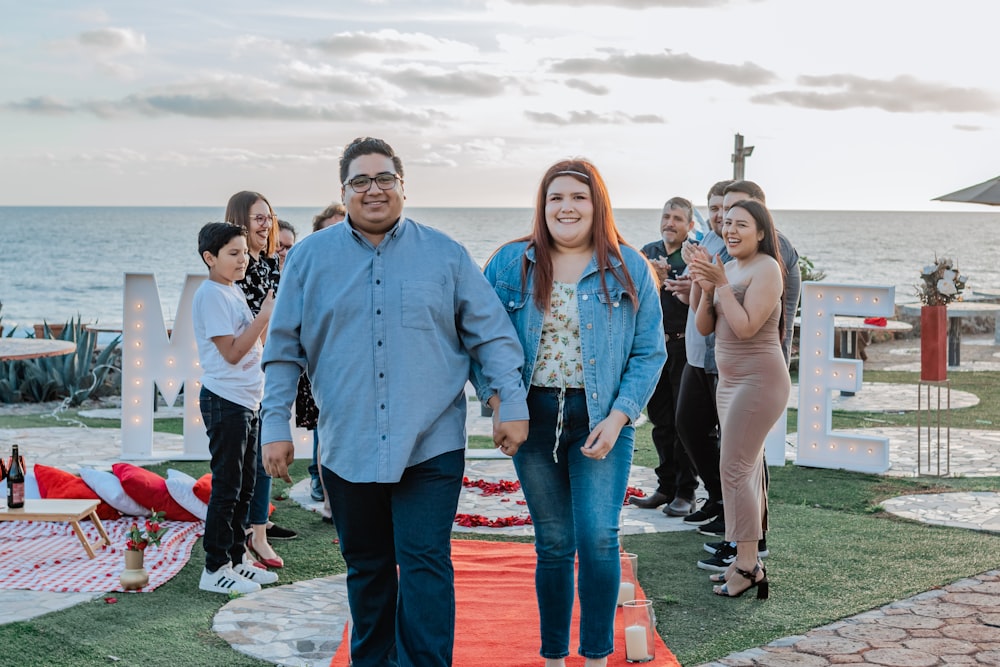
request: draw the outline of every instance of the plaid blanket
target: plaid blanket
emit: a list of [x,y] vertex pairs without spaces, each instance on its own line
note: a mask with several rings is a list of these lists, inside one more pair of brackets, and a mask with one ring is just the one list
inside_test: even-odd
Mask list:
[[[102,522],[113,544],[97,551],[97,557],[90,560],[69,524],[57,522],[13,521],[0,523],[0,589],[23,589],[54,592],[94,592],[123,591],[118,578],[124,568],[124,548],[127,531],[134,519],[125,518]],[[140,592],[149,592],[166,582],[180,571],[189,559],[194,542],[203,532],[203,522],[166,521],[163,525],[169,528],[160,546],[147,548],[143,565],[149,574],[149,583]],[[80,523],[88,539],[93,543],[99,537],[91,522],[86,520]]]

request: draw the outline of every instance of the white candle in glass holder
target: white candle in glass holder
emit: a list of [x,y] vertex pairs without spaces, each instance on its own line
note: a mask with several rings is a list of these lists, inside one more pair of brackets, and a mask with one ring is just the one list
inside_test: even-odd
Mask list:
[[649,657],[647,642],[647,632],[645,627],[641,625],[633,625],[625,628],[626,660],[647,660]]
[[632,602],[635,598],[635,585],[630,582],[624,581],[620,583],[617,606],[621,606],[626,602]]

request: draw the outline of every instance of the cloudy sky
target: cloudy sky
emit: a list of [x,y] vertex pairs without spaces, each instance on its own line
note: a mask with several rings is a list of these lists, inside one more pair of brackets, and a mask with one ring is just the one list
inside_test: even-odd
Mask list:
[[260,190],[277,206],[319,206],[339,197],[337,161],[344,144],[359,135],[382,136],[405,160],[408,204],[419,206],[531,206],[538,178],[550,163],[568,156],[588,156],[605,175],[615,206],[653,208],[672,195],[688,196],[700,205],[711,182],[731,176],[734,133],[755,147],[746,174],[763,185],[773,208],[789,209],[973,210],[968,206],[931,202],[931,198],[999,175],[1000,82],[995,69],[996,22],[1000,15],[995,0],[837,0],[300,0],[126,1],[80,2],[0,0],[5,19],[0,26],[0,205],[219,205],[240,188]]

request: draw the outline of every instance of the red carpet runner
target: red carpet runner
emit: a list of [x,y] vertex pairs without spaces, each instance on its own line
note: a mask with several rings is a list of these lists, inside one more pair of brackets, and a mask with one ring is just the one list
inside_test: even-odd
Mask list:
[[[452,542],[452,555],[456,576],[456,638],[453,667],[478,667],[487,663],[492,667],[536,667],[544,663],[538,653],[540,645],[538,613],[534,587],[535,552],[533,544],[461,540]],[[616,617],[615,651],[608,659],[608,666],[626,666],[621,608]],[[677,660],[657,634],[654,661],[642,664],[652,667],[679,667]],[[570,646],[571,655],[566,659],[567,667],[581,667],[584,659],[574,653],[578,645],[579,608],[577,604],[574,608]],[[348,667],[347,636],[331,662],[331,667]]]

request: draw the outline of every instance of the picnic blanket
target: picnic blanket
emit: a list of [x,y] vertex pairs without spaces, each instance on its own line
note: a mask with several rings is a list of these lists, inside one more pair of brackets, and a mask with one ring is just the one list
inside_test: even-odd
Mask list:
[[[455,640],[453,663],[457,667],[488,664],[492,667],[530,667],[544,662],[539,656],[540,637],[539,621],[534,582],[535,558],[534,545],[526,543],[492,542],[452,540],[452,558],[455,571],[456,615]],[[616,615],[615,632],[615,651],[608,659],[609,667],[626,665],[622,611],[619,607]],[[659,636],[655,635],[655,659],[644,664],[650,667],[679,667],[677,660]],[[566,660],[567,667],[582,666],[584,659],[575,654],[578,644],[579,602],[574,605],[570,646],[571,654]],[[346,667],[349,663],[349,640],[346,635],[331,662],[331,667]],[[637,588],[636,595],[642,595],[641,588]]]
[[[102,522],[113,544],[97,550],[97,558],[89,559],[70,524],[58,522],[14,521],[0,523],[0,589],[22,589],[53,592],[94,592],[123,591],[118,578],[124,568],[124,548],[127,530],[135,519],[123,519]],[[188,560],[195,541],[203,532],[203,522],[164,521],[168,529],[160,546],[146,549],[144,566],[149,574],[149,583],[140,592],[150,592],[180,572]],[[96,529],[88,519],[80,523],[88,539],[93,542],[99,538]]]

